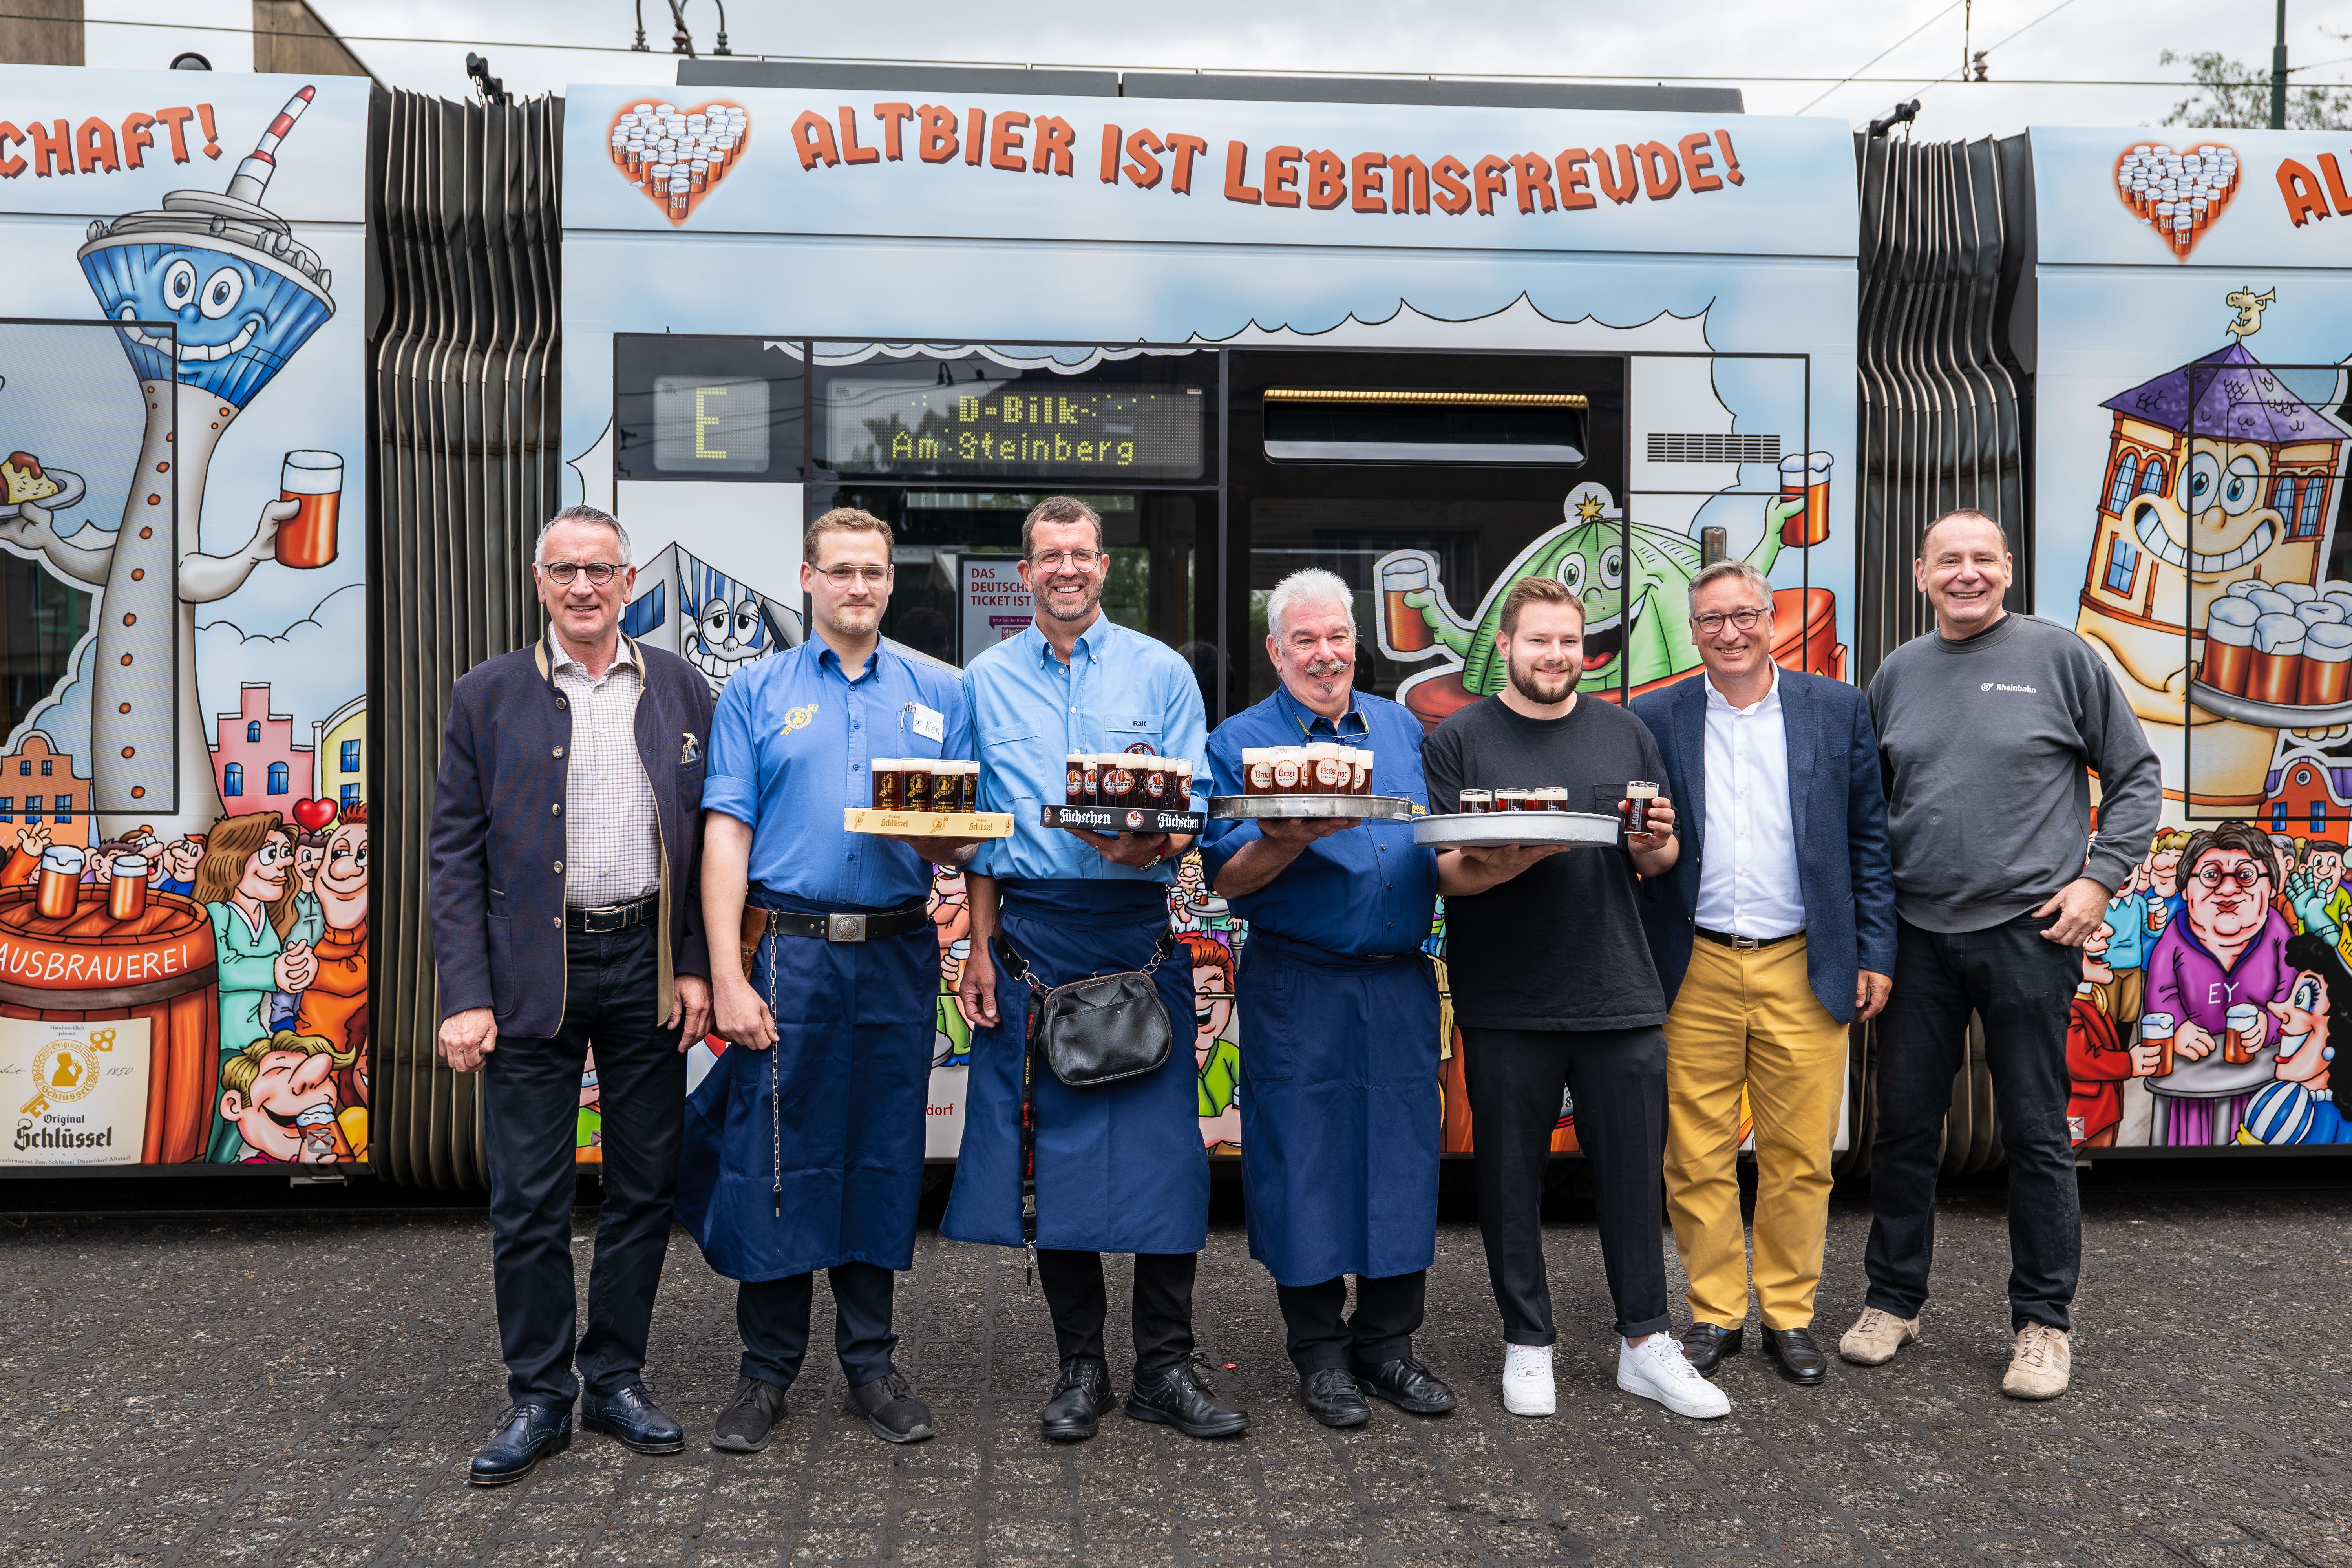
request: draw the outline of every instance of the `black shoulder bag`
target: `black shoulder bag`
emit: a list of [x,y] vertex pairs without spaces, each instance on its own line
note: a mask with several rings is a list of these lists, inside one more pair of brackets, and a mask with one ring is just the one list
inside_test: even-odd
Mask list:
[[1040,1056],[1061,1083],[1075,1089],[1097,1087],[1150,1073],[1165,1064],[1173,1047],[1173,1031],[1152,974],[1175,948],[1173,932],[1163,928],[1151,959],[1142,969],[1096,975],[1051,988],[1040,982],[1017,950],[1000,932],[996,941],[1006,975],[1031,987],[1023,1066],[1021,1121],[1022,1216],[1024,1247],[1034,1277],[1036,1226],[1034,1080]]

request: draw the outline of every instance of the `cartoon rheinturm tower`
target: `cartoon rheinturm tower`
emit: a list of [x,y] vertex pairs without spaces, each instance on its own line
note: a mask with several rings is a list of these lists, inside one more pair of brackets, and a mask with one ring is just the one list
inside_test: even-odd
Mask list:
[[300,510],[295,501],[272,502],[246,548],[221,558],[201,554],[201,507],[212,454],[231,423],[333,311],[330,273],[279,217],[261,206],[280,142],[315,97],[308,85],[291,99],[235,174],[226,195],[187,190],[166,195],[160,209],[93,222],[78,258],[138,378],[146,402],[145,437],[121,526],[110,545],[76,552],[68,574],[103,579],[91,710],[93,796],[97,813],[148,824],[167,841],[176,832],[206,830],[222,807],[205,742],[196,681],[194,606],[229,595],[273,550],[278,522]]
[[[2247,811],[2262,804],[2278,733],[2299,706],[2326,706],[2328,670],[2306,691],[2303,678],[2314,664],[2335,665],[2334,679],[2351,674],[2352,637],[2344,610],[2321,592],[2352,427],[2296,395],[2244,347],[2273,294],[2231,293],[2233,342],[2105,401],[2113,424],[2076,629],[2110,660],[2162,761],[2168,793],[2198,808]],[[2209,668],[2237,690],[2212,692]],[[2251,688],[2248,676],[2258,662],[2265,677]],[[2334,402],[2347,390],[2340,372]]]

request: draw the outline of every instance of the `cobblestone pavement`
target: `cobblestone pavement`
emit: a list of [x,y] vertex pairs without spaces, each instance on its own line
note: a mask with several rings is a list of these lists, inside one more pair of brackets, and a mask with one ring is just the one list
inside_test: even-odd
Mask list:
[[[1824,1389],[1791,1389],[1752,1353],[1722,1375],[1735,1412],[1721,1423],[1688,1422],[1616,1393],[1597,1247],[1588,1215],[1554,1223],[1548,1237],[1562,1336],[1559,1416],[1524,1422],[1499,1407],[1499,1342],[1475,1226],[1448,1210],[1420,1351],[1465,1397],[1453,1418],[1422,1422],[1380,1406],[1370,1428],[1341,1435],[1314,1426],[1295,1405],[1272,1289],[1233,1222],[1214,1230],[1197,1291],[1204,1349],[1257,1421],[1244,1439],[1211,1445],[1114,1416],[1091,1444],[1047,1447],[1033,1417],[1053,1370],[1045,1310],[1013,1255],[924,1237],[899,1297],[904,1364],[940,1414],[940,1437],[893,1449],[840,1414],[838,1370],[813,1362],[778,1442],[760,1457],[723,1457],[699,1445],[735,1378],[730,1290],[678,1236],[657,1315],[648,1383],[689,1427],[688,1454],[648,1459],[589,1434],[524,1485],[482,1493],[464,1484],[465,1460],[500,1407],[486,1225],[478,1215],[152,1222],[20,1218],[0,1235],[0,1566],[58,1563],[1993,1563],[2352,1564],[2352,1193],[2189,1187],[2087,1195],[2086,1258],[2072,1395],[2048,1406],[2003,1400],[2005,1226],[1997,1190],[1947,1203],[1925,1342],[1876,1372],[1836,1364]],[[1865,1210],[1843,1196],[1833,1213],[1820,1324],[1832,1339],[1858,1306]]]

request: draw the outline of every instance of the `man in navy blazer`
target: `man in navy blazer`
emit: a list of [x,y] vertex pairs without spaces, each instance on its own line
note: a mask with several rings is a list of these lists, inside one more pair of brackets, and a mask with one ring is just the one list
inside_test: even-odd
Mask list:
[[1776,666],[1772,593],[1764,575],[1741,561],[1706,565],[1689,585],[1691,629],[1706,670],[1631,705],[1656,739],[1667,773],[1661,790],[1679,806],[1685,851],[1667,874],[1643,883],[1643,919],[1668,1008],[1666,1201],[1688,1279],[1693,1324],[1683,1337],[1685,1356],[1704,1373],[1739,1350],[1748,1310],[1749,1274],[1737,1168],[1743,1085],[1752,1114],[1759,1165],[1753,1274],[1767,1352],[1790,1382],[1818,1385],[1828,1363],[1809,1333],[1822,1254],[1833,1142],[1847,1068],[1847,1027],[1885,1006],[1895,957],[1894,891],[1877,741],[1864,692],[1845,684]]
[[[517,1481],[572,1440],[573,1403],[586,1383],[585,1424],[643,1453],[679,1452],[683,1429],[654,1403],[640,1381],[653,1306],[671,1225],[685,1095],[685,1048],[705,1036],[711,1012],[698,888],[702,789],[713,700],[704,675],[682,659],[624,637],[617,624],[634,579],[625,533],[611,516],[583,506],[562,511],[541,531],[533,574],[551,626],[535,645],[483,662],[456,683],[447,721],[431,833],[431,906],[441,1006],[440,1051],[455,1071],[482,1071],[483,1137],[491,1189],[495,1289],[511,1409],[472,1462],[475,1485]],[[590,1282],[588,1329],[574,1346],[576,1307],[571,1232],[579,1086],[592,1043],[600,1083],[604,1193]]]

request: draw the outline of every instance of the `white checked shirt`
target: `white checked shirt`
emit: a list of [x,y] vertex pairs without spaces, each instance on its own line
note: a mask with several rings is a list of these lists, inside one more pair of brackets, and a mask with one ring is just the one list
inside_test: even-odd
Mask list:
[[626,638],[621,639],[617,657],[602,679],[593,681],[551,629],[548,637],[551,678],[567,700],[572,720],[567,770],[565,904],[570,908],[598,908],[638,900],[659,889],[661,848],[656,804],[634,738],[634,718],[644,683]]
[[1747,709],[1735,709],[1706,675],[1700,678],[1705,688],[1705,810],[1702,870],[1695,917],[1699,927],[1763,941],[1801,931],[1807,923],[1797,865],[1790,800],[1786,731],[1777,668],[1767,697]]

